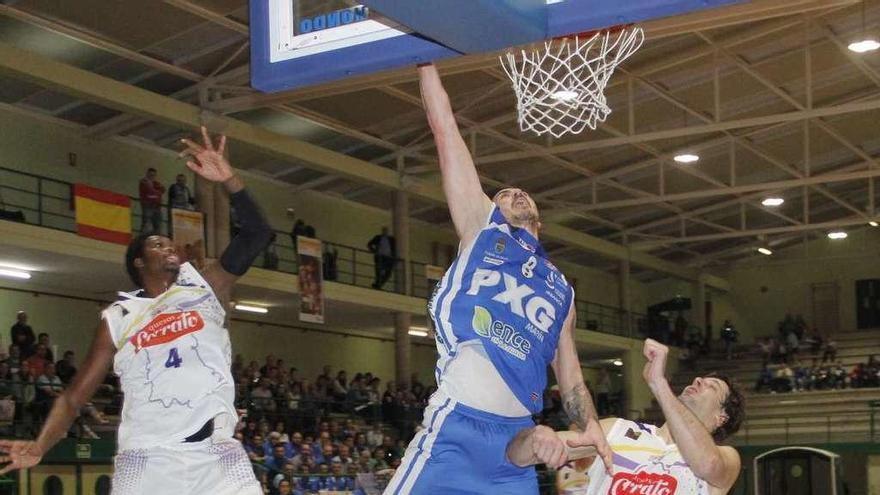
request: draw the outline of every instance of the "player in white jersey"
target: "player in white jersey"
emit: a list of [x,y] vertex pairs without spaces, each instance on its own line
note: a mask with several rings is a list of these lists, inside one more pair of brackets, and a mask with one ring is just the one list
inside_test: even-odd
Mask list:
[[231,353],[224,308],[234,284],[269,243],[273,232],[237,174],[224,157],[225,139],[222,135],[216,147],[202,127],[203,144],[182,140],[186,147],[180,156],[189,156],[188,167],[207,180],[223,184],[242,226],[220,257],[200,274],[189,262],[182,265],[170,239],[145,232],[130,243],[126,253],[126,269],[139,290],[120,294],[121,298],[105,310],[82,369],[55,403],[36,441],[0,441],[1,461],[9,464],[1,472],[35,466],[53,445],[65,436],[80,409],[103,381],[111,361],[125,396],[119,433],[112,489],[114,495],[227,494],[262,495],[261,490],[242,445],[232,438],[238,417],[233,404],[235,391],[231,370]]
[[[582,483],[577,483],[585,490],[574,492],[589,495],[620,495],[641,494],[664,495],[722,495],[729,491],[739,475],[741,463],[739,454],[734,448],[719,444],[739,429],[744,417],[744,400],[739,390],[723,375],[710,375],[696,378],[678,397],[674,394],[665,376],[665,370],[668,347],[648,338],[643,349],[647,360],[643,376],[665,415],[666,423],[660,427],[618,418],[604,418],[601,423],[613,452],[614,474],[609,476],[601,462],[593,461]],[[546,429],[536,432],[525,432],[514,439],[508,449],[509,456],[524,465],[538,460],[530,458],[534,443],[551,445],[560,441],[554,433]],[[565,461],[555,460],[557,466]]]

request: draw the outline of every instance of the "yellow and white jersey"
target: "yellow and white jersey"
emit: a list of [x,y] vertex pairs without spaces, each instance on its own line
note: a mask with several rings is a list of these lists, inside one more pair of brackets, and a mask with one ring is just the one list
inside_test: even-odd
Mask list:
[[228,332],[225,326],[225,310],[209,285],[193,266],[188,263],[182,265],[176,283],[158,298],[139,297],[138,293],[120,293],[121,298],[102,312],[117,350],[114,360],[114,371],[120,378],[124,399],[121,424],[118,432],[119,450],[177,444],[200,429],[210,419],[226,412],[231,419],[237,418],[234,403],[234,385],[231,373],[231,346]]
[[709,485],[704,481],[696,477],[679,452],[676,444],[668,444],[657,435],[657,427],[640,423],[618,419],[606,436],[613,453],[614,475],[609,477],[600,458],[595,460],[587,473],[589,485],[586,495],[709,495]]

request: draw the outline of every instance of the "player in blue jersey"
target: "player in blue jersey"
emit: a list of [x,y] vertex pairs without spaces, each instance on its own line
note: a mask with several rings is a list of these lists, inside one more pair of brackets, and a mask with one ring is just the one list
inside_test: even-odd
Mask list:
[[[506,456],[507,445],[517,434],[535,427],[531,416],[541,411],[548,364],[554,371],[567,413],[579,431],[567,447],[594,446],[610,470],[611,454],[582,375],[573,336],[575,326],[574,293],[566,279],[547,258],[538,240],[540,225],[537,207],[528,193],[512,187],[499,191],[491,201],[482,189],[475,165],[458,129],[449,100],[434,65],[419,67],[422,97],[437,146],[444,191],[460,242],[458,256],[437,287],[429,303],[430,320],[435,330],[439,358],[435,372],[438,388],[425,412],[422,429],[413,439],[385,494],[538,494],[535,468],[515,466]],[[556,437],[532,444],[535,458],[554,467],[564,462],[566,445]]]

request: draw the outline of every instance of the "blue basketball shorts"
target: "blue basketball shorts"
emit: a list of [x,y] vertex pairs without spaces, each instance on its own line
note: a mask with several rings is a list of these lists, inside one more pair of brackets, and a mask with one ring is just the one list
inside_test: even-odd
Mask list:
[[533,467],[520,468],[507,461],[506,450],[508,444],[518,432],[535,425],[530,417],[509,418],[477,410],[457,402],[437,392],[426,409],[423,421],[423,427],[410,442],[401,464],[385,491],[384,495],[475,494],[533,495],[538,493],[537,475]]

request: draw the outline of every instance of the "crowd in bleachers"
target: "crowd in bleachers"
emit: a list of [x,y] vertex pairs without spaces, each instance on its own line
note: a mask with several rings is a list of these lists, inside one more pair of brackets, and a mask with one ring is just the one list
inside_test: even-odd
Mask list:
[[851,367],[844,366],[840,361],[832,362],[821,361],[817,358],[813,358],[811,365],[803,365],[799,360],[795,359],[790,363],[786,362],[775,364],[765,363],[760,372],[755,388],[757,392],[766,391],[774,393],[855,388],[880,387],[880,363],[874,356],[870,356],[866,362],[856,364]]
[[[66,350],[56,362],[50,336],[44,332],[36,334],[28,323],[28,314],[20,310],[16,316],[16,321],[10,329],[10,344],[6,352],[0,352],[0,429],[6,434],[17,436],[34,435],[43,419],[48,415],[54,401],[69,384],[77,372],[74,351]],[[94,403],[89,402],[82,409],[70,432],[73,437],[98,438],[91,426],[108,423],[103,412]],[[121,398],[115,378],[111,373],[100,391],[100,396],[108,397],[112,408],[114,398]]]
[[269,354],[263,363],[251,361],[246,365],[241,355],[234,358],[233,369],[237,390],[237,405],[245,414],[236,436],[245,446],[259,479],[263,482],[267,493],[309,493],[321,490],[353,490],[355,476],[362,473],[373,473],[398,466],[406,444],[418,427],[426,402],[436,388],[422,385],[414,374],[408,387],[401,387],[390,381],[383,387],[382,380],[370,372],[359,372],[350,377],[345,370],[334,371],[328,364],[314,380],[301,378],[298,368],[286,365],[283,359]]
[[[872,355],[864,362],[857,363],[850,367],[844,365],[837,357],[837,343],[831,338],[823,336],[816,328],[809,329],[804,319],[800,316],[787,315],[777,326],[777,336],[761,338],[757,344],[762,360],[762,368],[756,381],[755,390],[773,393],[796,392],[800,391],[876,387],[880,386],[880,362]],[[808,353],[811,364],[802,363],[801,357],[806,359]]]

